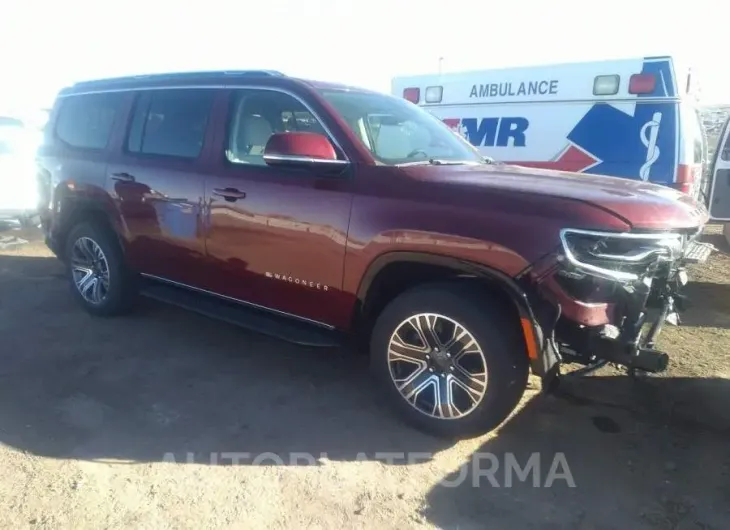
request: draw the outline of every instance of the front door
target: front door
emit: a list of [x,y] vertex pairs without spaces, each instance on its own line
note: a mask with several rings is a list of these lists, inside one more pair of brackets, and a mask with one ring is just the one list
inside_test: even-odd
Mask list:
[[208,236],[206,244],[212,273],[208,276],[214,292],[269,309],[331,325],[342,324],[343,307],[352,302],[342,293],[343,269],[352,196],[348,174],[329,176],[306,171],[268,167],[263,158],[264,146],[273,132],[304,130],[327,134],[320,123],[300,100],[286,93],[271,89],[239,89],[230,92],[226,135],[215,142],[219,147],[218,163],[206,181],[206,196],[209,206]]
[[713,220],[730,222],[730,128],[727,120],[724,125],[718,142],[713,164],[712,169],[712,186],[709,205],[710,215]]
[[197,285],[202,281],[205,262],[205,245],[202,221],[204,200],[205,173],[204,166],[212,137],[208,125],[215,91],[204,89],[143,90],[135,95],[129,126],[121,147],[108,165],[107,185],[120,213],[128,250],[128,258],[133,268],[140,272],[191,285]]

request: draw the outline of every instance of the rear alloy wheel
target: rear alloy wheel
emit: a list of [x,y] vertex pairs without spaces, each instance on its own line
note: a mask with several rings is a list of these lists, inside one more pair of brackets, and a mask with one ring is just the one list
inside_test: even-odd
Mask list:
[[81,223],[73,228],[68,236],[65,254],[68,275],[74,294],[88,312],[100,316],[110,316],[123,313],[130,309],[136,294],[135,278],[127,268],[120,246],[114,233],[104,225],[88,223]]
[[460,438],[485,433],[495,428],[514,410],[526,387],[528,371],[527,356],[519,325],[514,318],[513,311],[490,305],[488,293],[470,285],[454,282],[416,288],[401,295],[388,305],[378,318],[371,339],[371,366],[391,403],[406,421],[425,432],[449,438]]
[[70,264],[74,284],[79,293],[86,302],[95,305],[103,303],[109,293],[110,281],[109,265],[106,257],[100,246],[89,237],[81,237],[75,241],[71,251]]

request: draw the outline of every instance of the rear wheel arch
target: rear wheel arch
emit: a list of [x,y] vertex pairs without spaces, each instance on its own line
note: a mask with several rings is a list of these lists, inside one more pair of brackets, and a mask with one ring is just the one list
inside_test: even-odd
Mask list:
[[125,246],[118,229],[118,225],[110,214],[104,207],[96,201],[92,201],[70,197],[64,199],[61,208],[62,215],[58,235],[58,239],[61,243],[61,248],[65,248],[65,242],[74,227],[82,223],[89,223],[97,225],[113,233],[119,245],[120,249],[124,252]]

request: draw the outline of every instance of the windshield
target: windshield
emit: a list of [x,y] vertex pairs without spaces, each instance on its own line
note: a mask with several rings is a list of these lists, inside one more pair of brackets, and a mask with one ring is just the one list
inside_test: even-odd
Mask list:
[[320,92],[344,119],[361,142],[373,155],[376,160],[384,164],[395,165],[415,163],[484,163],[485,161],[474,148],[439,120],[424,110],[404,100],[374,93],[356,92],[341,90],[321,90]]

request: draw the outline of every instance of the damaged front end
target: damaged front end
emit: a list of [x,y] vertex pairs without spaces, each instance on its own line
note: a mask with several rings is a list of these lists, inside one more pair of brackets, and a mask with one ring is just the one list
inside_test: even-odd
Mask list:
[[621,365],[633,372],[661,372],[668,366],[668,355],[654,347],[664,323],[679,324],[681,311],[687,307],[687,301],[681,292],[687,281],[687,264],[705,262],[713,250],[711,245],[697,241],[703,227],[691,230],[656,233],[618,233],[573,229],[561,230],[561,249],[552,264],[532,278],[542,301],[541,306],[554,314],[548,315],[543,309],[541,327],[545,336],[543,357],[553,359],[549,370],[543,370],[544,377],[557,374],[561,363],[579,363],[586,366],[584,372],[610,362]]

